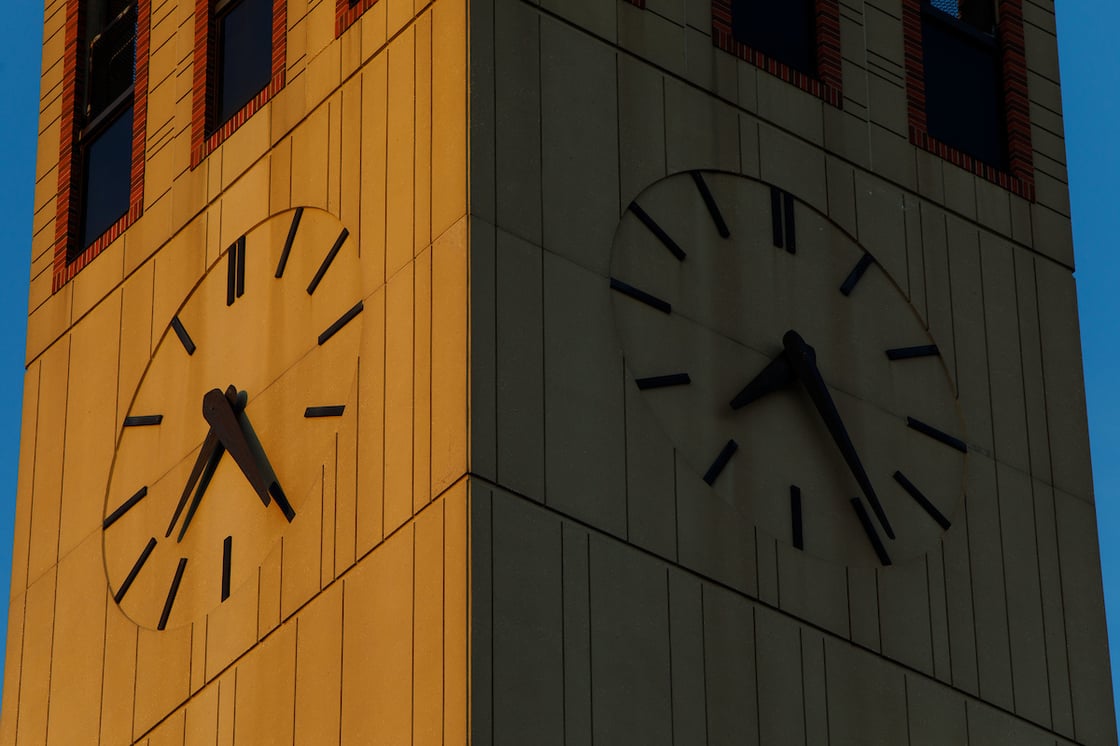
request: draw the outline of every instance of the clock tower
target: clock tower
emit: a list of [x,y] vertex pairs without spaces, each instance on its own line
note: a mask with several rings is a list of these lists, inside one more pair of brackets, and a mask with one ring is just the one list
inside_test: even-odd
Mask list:
[[1021,0],[352,0],[55,0],[48,2],[20,474],[0,744],[289,744],[1116,744],[1081,369],[1052,1]]

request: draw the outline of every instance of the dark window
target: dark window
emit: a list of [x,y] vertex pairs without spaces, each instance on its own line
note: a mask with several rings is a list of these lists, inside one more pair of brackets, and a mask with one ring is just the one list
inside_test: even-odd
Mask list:
[[131,188],[133,124],[133,97],[136,63],[137,8],[134,0],[92,0],[85,4],[85,53],[79,69],[79,83],[84,103],[77,115],[77,178],[75,183],[79,197],[77,241],[69,246],[68,257],[71,261],[128,212]]
[[922,9],[922,44],[927,128],[929,135],[945,144],[997,168],[1006,169],[1008,164],[1002,100],[1003,88],[1001,58],[995,27],[994,7],[991,0],[926,0]]
[[84,149],[82,196],[83,195],[79,249],[83,249],[103,234],[119,219],[127,213],[130,204],[133,121],[133,109],[131,104],[107,123],[97,135],[90,138]]
[[118,0],[110,0],[103,9],[109,11],[100,32],[91,39],[88,47],[86,101],[85,113],[88,120],[95,117],[109,107],[122,95],[131,91],[135,73],[136,9],[135,3],[123,3]]
[[816,76],[816,36],[814,12],[815,0],[735,0],[732,7],[732,34],[735,40],[771,58],[807,75]]
[[267,86],[272,76],[272,38],[273,0],[230,0],[225,3],[219,3],[215,15],[217,34],[217,73],[215,93],[215,126],[219,126],[229,120]]
[[976,30],[986,33],[994,33],[996,17],[993,0],[929,0],[929,4],[934,8],[952,17],[960,20],[966,25]]

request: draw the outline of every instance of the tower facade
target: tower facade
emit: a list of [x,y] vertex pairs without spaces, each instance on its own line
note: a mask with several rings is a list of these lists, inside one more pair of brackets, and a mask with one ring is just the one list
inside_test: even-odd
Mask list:
[[[405,743],[415,740],[467,741],[467,71],[466,2],[364,2],[63,2],[46,5],[43,130],[28,353],[28,379],[11,647],[3,741],[10,743],[294,742]],[[112,46],[126,68],[114,87],[102,81],[99,52],[115,21],[127,27]],[[123,174],[103,169],[95,154],[116,147],[104,161],[129,164]],[[85,101],[106,88],[107,116]],[[99,199],[124,181],[123,200]]]
[[1106,744],[1116,743],[1082,382],[1052,3],[1029,0],[808,0],[777,5],[749,0],[195,0],[57,0],[46,7],[43,98],[17,522],[0,740],[6,743]]

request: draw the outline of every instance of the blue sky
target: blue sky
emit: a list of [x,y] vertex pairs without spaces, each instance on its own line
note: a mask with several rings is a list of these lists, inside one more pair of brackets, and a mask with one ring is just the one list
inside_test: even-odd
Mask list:
[[[40,0],[9,0],[4,11],[10,28],[26,31],[9,35],[6,44],[0,46],[0,87],[7,101],[0,122],[0,142],[5,143],[0,153],[0,222],[7,237],[3,250],[8,263],[0,293],[0,458],[0,600],[0,614],[6,627],[18,457],[25,344],[37,122],[43,6]],[[0,646],[7,642],[4,634]]]
[[1120,233],[1120,189],[1116,176],[1120,171],[1120,143],[1116,136],[1120,104],[1115,92],[1120,76],[1120,54],[1114,32],[1120,22],[1120,4],[1098,0],[1057,0],[1060,63],[1063,87],[1064,120],[1074,228],[1076,272],[1096,502],[1113,671],[1114,701],[1120,703],[1120,542],[1116,541],[1120,530],[1120,388],[1116,379],[1120,361],[1120,340],[1117,335],[1120,312],[1120,248],[1116,240]]
[[[1116,538],[1120,529],[1120,387],[1115,380],[1120,358],[1117,318],[1120,309],[1120,217],[1120,139],[1116,135],[1120,114],[1120,98],[1115,95],[1120,79],[1120,56],[1114,30],[1120,27],[1120,4],[1098,0],[1057,0],[1065,122],[1073,215],[1082,337],[1103,568],[1113,661],[1120,661],[1120,545]],[[5,10],[9,28],[28,31],[10,35],[0,47],[0,82],[6,101],[0,131],[0,222],[8,239],[5,247],[8,263],[0,303],[0,355],[0,469],[0,599],[8,596],[17,463],[30,251],[42,17],[42,5],[34,0],[7,0]],[[1120,693],[1120,665],[1114,665],[1114,690]],[[0,630],[6,627],[6,604],[0,604]],[[6,639],[0,635],[0,653]]]

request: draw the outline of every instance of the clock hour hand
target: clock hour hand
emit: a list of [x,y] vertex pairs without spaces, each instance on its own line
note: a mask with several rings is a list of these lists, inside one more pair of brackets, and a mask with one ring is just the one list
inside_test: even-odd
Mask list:
[[884,510],[877,496],[817,366],[815,352],[796,331],[791,329],[783,337],[785,355],[793,372],[806,390],[848,466],[889,538],[894,539],[895,535]]
[[[222,447],[212,427],[206,437],[200,449],[199,453],[167,529],[165,537],[170,537],[181,514],[197,483],[198,489],[187,515],[186,521],[188,525],[209,482],[211,476],[223,451]],[[202,478],[205,471],[206,477]]]
[[234,402],[238,402],[237,389],[233,386],[229,386],[224,394],[220,389],[213,389],[204,396],[203,407],[203,415],[217,434],[219,441],[230,454],[265,506],[269,505],[273,496],[289,523],[294,517],[294,511],[276,481],[267,478],[260,462],[251,445],[238,419],[239,412],[235,410]]
[[785,386],[794,380],[794,375],[785,351],[769,363],[731,400],[730,405],[733,410],[737,410],[766,395]]

